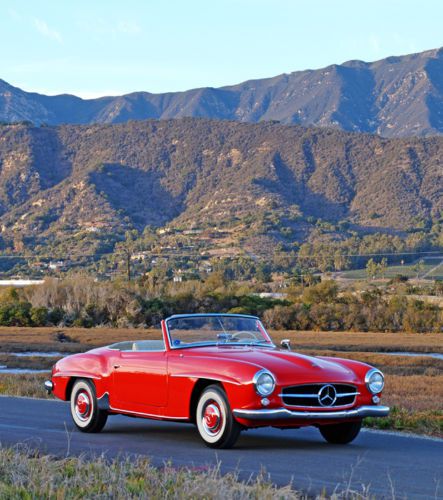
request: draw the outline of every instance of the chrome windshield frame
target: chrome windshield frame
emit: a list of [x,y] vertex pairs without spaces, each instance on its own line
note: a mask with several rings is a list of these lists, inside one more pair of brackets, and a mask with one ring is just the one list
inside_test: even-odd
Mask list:
[[[227,346],[232,347],[238,346],[261,347],[276,347],[261,321],[257,316],[240,314],[218,313],[197,313],[195,314],[179,314],[168,317],[164,321],[167,336],[167,340],[170,350],[174,350],[201,347],[223,347]],[[173,344],[169,327],[169,321],[177,319],[194,318],[200,318],[204,317],[220,317],[251,319],[257,321],[260,326],[260,330],[265,340],[262,342],[254,344],[253,343],[237,342],[233,343],[225,342],[198,342],[181,346],[174,346]]]

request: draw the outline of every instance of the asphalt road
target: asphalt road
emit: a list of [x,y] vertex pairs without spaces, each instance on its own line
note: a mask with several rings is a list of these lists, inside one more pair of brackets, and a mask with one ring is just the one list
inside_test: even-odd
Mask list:
[[95,435],[81,433],[74,429],[69,412],[69,404],[58,401],[23,398],[0,397],[0,445],[7,446],[22,443],[45,452],[62,456],[84,453],[94,456],[104,453],[109,457],[131,454],[148,455],[156,466],[170,459],[175,466],[205,467],[221,462],[222,471],[238,471],[241,478],[246,479],[264,468],[274,483],[284,486],[291,482],[295,487],[314,494],[325,488],[328,492],[345,490],[348,486],[362,492],[362,485],[369,487],[369,492],[379,498],[392,498],[394,491],[396,498],[443,498],[443,440],[424,438],[402,434],[367,431],[363,431],[354,443],[346,446],[331,445],[324,442],[317,430],[313,428],[283,431],[269,428],[243,432],[234,450],[213,450],[205,447],[193,425],[135,419],[119,416],[111,416],[103,432]]

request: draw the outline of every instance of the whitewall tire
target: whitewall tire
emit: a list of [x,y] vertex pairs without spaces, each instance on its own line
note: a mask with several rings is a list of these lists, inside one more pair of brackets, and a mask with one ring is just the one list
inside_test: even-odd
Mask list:
[[196,422],[199,433],[207,446],[215,448],[229,448],[233,446],[237,440],[241,430],[241,426],[237,423],[232,414],[226,394],[220,386],[216,385],[211,385],[206,388],[201,395],[197,406],[196,415]]
[[107,419],[107,412],[99,409],[95,391],[95,386],[90,380],[84,379],[78,379],[74,384],[72,389],[70,401],[71,415],[75,425],[81,432],[100,432],[106,423]]

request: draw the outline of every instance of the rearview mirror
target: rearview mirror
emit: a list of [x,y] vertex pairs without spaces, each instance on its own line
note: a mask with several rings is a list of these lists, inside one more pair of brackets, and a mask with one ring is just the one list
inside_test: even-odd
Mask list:
[[287,350],[291,350],[291,344],[290,339],[282,339],[281,342],[281,346],[282,348]]

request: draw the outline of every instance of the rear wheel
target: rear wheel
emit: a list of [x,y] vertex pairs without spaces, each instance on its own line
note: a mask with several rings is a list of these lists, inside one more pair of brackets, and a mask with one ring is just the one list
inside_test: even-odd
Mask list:
[[355,422],[349,422],[337,424],[328,425],[324,425],[319,427],[320,432],[324,438],[328,443],[335,444],[347,444],[353,441],[358,435],[360,431],[362,425],[362,421]]
[[196,421],[199,433],[206,445],[212,448],[230,448],[234,445],[238,438],[242,427],[237,423],[232,414],[225,391],[219,385],[211,385],[204,390],[199,400],[196,412]]
[[71,394],[70,404],[71,408],[71,413],[74,423],[79,430],[83,432],[93,433],[100,432],[106,424],[107,418],[107,412],[99,409],[96,396],[94,384],[90,380],[84,379],[79,379],[74,384]]

